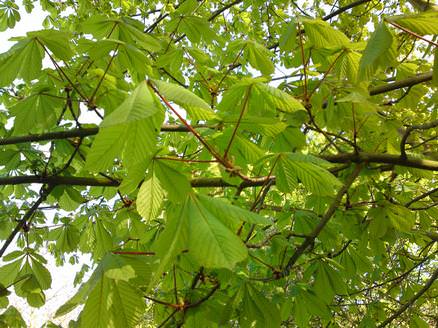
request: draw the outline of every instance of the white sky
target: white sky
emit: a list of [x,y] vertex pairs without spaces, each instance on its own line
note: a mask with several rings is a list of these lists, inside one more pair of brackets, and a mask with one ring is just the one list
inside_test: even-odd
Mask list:
[[[50,254],[42,254],[48,261],[47,269],[51,272],[52,278],[52,288],[46,291],[46,304],[40,308],[33,308],[28,305],[25,299],[18,298],[12,293],[9,297],[10,304],[18,308],[30,328],[40,328],[47,320],[53,320],[54,323],[67,327],[70,319],[77,317],[78,311],[74,311],[69,315],[63,318],[53,319],[54,314],[58,307],[66,302],[70,297],[74,295],[76,289],[72,286],[76,272],[80,270],[82,264],[78,265],[72,265],[67,263],[62,267],[57,267],[53,258]],[[27,14],[24,9],[20,11],[21,19],[12,30],[8,30],[0,33],[0,54],[6,51],[15,43],[8,41],[9,38],[17,36],[23,36],[29,31],[39,30],[43,28],[42,23],[46,15],[41,9],[38,3],[34,2],[35,8],[31,14]],[[12,251],[12,248],[7,251]],[[22,8],[21,4],[18,5]]]

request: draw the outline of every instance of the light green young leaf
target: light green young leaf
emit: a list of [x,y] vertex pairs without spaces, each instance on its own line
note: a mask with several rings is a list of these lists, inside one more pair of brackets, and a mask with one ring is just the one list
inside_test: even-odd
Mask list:
[[394,17],[388,18],[388,20],[397,24],[411,31],[421,35],[438,35],[438,11],[434,11],[432,10],[413,15],[396,16]]
[[176,202],[180,201],[186,198],[191,189],[190,183],[187,177],[175,167],[168,163],[163,160],[155,160],[154,163],[154,173],[158,178],[160,183],[166,192],[170,200]]
[[334,29],[331,25],[326,22],[319,19],[304,19],[303,22],[306,35],[309,39],[316,47],[320,48],[324,48],[343,47],[348,45],[351,41],[341,31]]
[[152,172],[148,176],[141,186],[137,196],[137,210],[142,217],[147,221],[155,219],[158,214],[163,202],[165,193],[156,175]]
[[129,168],[143,161],[148,155],[155,151],[156,143],[156,138],[160,130],[161,125],[164,119],[164,112],[161,105],[144,81],[132,93],[120,106],[104,119],[88,156],[86,166],[90,170],[99,171],[104,170],[112,166],[114,158],[119,157],[123,158]]
[[178,85],[158,80],[152,81],[160,93],[168,100],[173,102],[179,105],[185,109],[189,114],[192,120],[205,120],[214,119],[218,116],[213,112],[208,103],[198,96],[189,90]]
[[275,69],[274,65],[271,59],[271,52],[266,48],[262,45],[254,41],[246,41],[244,50],[245,56],[252,67],[260,71],[264,75],[270,75],[274,73]]

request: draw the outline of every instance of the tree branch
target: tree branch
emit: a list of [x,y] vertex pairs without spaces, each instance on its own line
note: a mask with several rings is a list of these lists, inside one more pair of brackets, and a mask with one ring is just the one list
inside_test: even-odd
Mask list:
[[279,275],[274,278],[278,279],[289,275],[291,269],[298,259],[303,255],[306,250],[314,241],[326,225],[333,215],[341,202],[343,197],[359,174],[362,168],[361,165],[357,165],[352,173],[338,192],[334,200],[330,206],[322,217],[319,223],[311,233],[307,236],[303,242],[295,251],[289,260],[283,271]]
[[[30,142],[36,142],[61,139],[65,139],[77,137],[85,137],[98,134],[99,127],[95,127],[93,128],[84,128],[65,131],[49,132],[47,133],[8,137],[0,139],[0,146]],[[370,89],[369,94],[372,96],[392,91],[411,86],[432,80],[432,72],[427,72],[419,75]],[[184,125],[172,124],[164,124],[161,128],[161,132],[189,132],[188,128]],[[216,126],[202,125],[193,125],[192,128],[217,128]]]
[[405,311],[417,301],[417,299],[421,297],[432,285],[438,278],[438,269],[436,269],[433,273],[432,275],[423,287],[423,288],[418,291],[413,297],[402,306],[392,315],[384,321],[378,326],[379,328],[387,326],[390,323],[397,318]]
[[390,164],[407,167],[411,167],[421,169],[433,171],[438,171],[438,161],[428,160],[429,159],[407,158],[403,158],[399,155],[393,154],[383,154],[373,153],[360,152],[356,153],[344,153],[333,155],[328,155],[318,156],[332,163],[346,163],[350,162],[361,163],[369,163]]
[[359,0],[340,8],[326,16],[325,15],[322,19],[325,21],[326,21],[348,10],[355,7],[360,5],[372,1],[370,0]]
[[438,126],[438,120],[435,120],[428,123],[423,124],[419,125],[411,125],[407,127],[401,139],[400,146],[401,157],[405,159],[407,157],[406,152],[406,143],[409,136],[412,131],[417,130],[425,130],[434,128]]
[[[95,127],[91,128],[83,128],[71,130],[64,131],[50,132],[39,134],[34,134],[22,136],[16,136],[8,137],[0,139],[0,146],[23,143],[32,142],[48,141],[52,140],[65,139],[79,137],[85,137],[95,135],[99,132],[99,127]],[[189,132],[186,126],[175,124],[164,124],[161,128],[161,132]],[[200,124],[201,125],[194,125],[193,128],[217,128],[214,126],[208,126]]]
[[[438,171],[438,161],[422,159],[410,158],[402,159],[399,155],[366,153],[361,152],[357,153],[345,153],[334,155],[317,156],[332,163],[368,163],[391,164],[406,167],[410,167],[433,171]],[[16,176],[0,177],[0,185],[11,185],[41,183],[39,184],[62,185],[92,186],[113,187],[118,187],[121,181],[97,177],[50,176],[42,176],[34,175],[32,176]],[[275,177],[264,177],[248,178],[239,184],[232,184],[220,177],[196,178],[191,180],[191,184],[193,188],[216,187],[237,187],[244,188],[262,186],[272,180],[275,184]]]
[[1,258],[18,233],[27,223],[31,219],[33,215],[40,205],[41,203],[45,201],[48,195],[53,189],[55,185],[50,185],[46,188],[42,188],[40,192],[40,196],[30,209],[29,208],[22,218],[17,224],[16,226],[5,241],[0,251],[0,258]]
[[412,77],[397,81],[373,88],[369,91],[370,96],[372,96],[396,90],[407,87],[410,87],[414,85],[429,81],[433,80],[432,79],[433,72],[428,72],[426,73],[419,74],[417,75]]

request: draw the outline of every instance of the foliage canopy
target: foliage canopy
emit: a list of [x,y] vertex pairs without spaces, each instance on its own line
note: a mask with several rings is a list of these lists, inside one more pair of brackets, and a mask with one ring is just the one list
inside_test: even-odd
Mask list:
[[[43,253],[47,249],[60,264],[77,261],[81,254],[91,254],[93,268],[84,267],[77,275],[78,293],[56,312],[60,317],[82,306],[81,314],[68,327],[338,327],[348,324],[357,327],[407,326],[418,328],[437,324],[438,117],[438,11],[430,1],[321,1],[197,0],[169,1],[39,1],[46,13],[45,29],[17,37],[11,49],[0,55],[1,110],[0,115],[0,235],[1,245],[0,290],[1,326],[25,327],[19,312],[7,303],[10,292],[26,299],[31,307],[41,307],[52,281]],[[0,3],[0,30],[12,29],[21,16],[13,0]],[[27,12],[33,11],[34,1],[22,1]],[[90,268],[90,279],[82,279]]]

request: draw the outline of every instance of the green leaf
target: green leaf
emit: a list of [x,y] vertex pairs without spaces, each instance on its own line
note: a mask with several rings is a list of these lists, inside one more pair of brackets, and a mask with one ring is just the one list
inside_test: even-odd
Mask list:
[[290,23],[286,25],[286,27],[280,37],[279,44],[280,49],[283,51],[293,51],[296,45],[297,30],[297,26],[293,18]]
[[278,109],[282,111],[289,112],[293,112],[297,110],[303,110],[305,109],[301,102],[297,100],[292,96],[285,92],[279,89],[263,83],[258,83],[253,87],[261,93],[261,97],[266,101],[268,106],[270,105],[274,109]]
[[164,195],[164,191],[156,175],[152,172],[151,172],[141,186],[137,196],[137,210],[142,217],[147,221],[155,219],[158,214],[163,202]]
[[41,74],[42,61],[44,53],[44,51],[35,39],[23,39],[18,42],[7,52],[0,55],[0,70],[3,74],[0,74],[0,86],[5,86],[9,85],[17,78],[22,78],[26,81],[30,81]]
[[153,82],[156,87],[161,95],[169,101],[171,101],[186,109],[193,121],[200,120],[206,120],[213,119],[217,118],[217,116],[210,107],[210,105],[201,98],[189,90],[178,85],[158,80],[154,80]]
[[279,155],[274,171],[277,178],[277,186],[280,191],[285,192],[293,192],[299,181],[311,192],[317,195],[324,196],[333,195],[334,191],[342,185],[341,182],[328,171],[319,165],[325,163],[315,157],[291,153]]
[[28,134],[32,132],[40,132],[45,131],[54,126],[58,119],[63,102],[61,99],[47,95],[43,93],[39,93],[30,96],[16,103],[10,110],[15,117],[14,128],[13,134],[16,135]]
[[410,232],[415,224],[415,213],[403,206],[396,205],[388,203],[386,203],[384,207],[385,209],[385,213],[389,219],[393,227],[397,230],[403,232]]
[[189,40],[194,43],[198,43],[202,40],[206,42],[210,42],[216,38],[216,33],[212,30],[208,21],[203,18],[194,16],[186,16],[181,19],[179,26],[179,31],[186,34]]
[[188,230],[189,226],[188,221],[188,217],[180,215],[180,212],[184,211],[186,204],[184,204],[182,210],[176,206],[168,209],[168,213],[167,222],[164,230],[160,235],[153,249],[159,259],[159,265],[157,265],[150,282],[148,290],[154,287],[157,282],[165,271],[181,252],[186,249],[187,242],[189,238],[189,234]]
[[111,327],[115,328],[120,327],[136,327],[137,323],[140,321],[145,310],[145,303],[140,293],[126,282],[109,279],[103,276],[90,293],[80,316],[81,320],[80,327],[94,327],[98,328]]
[[334,29],[331,25],[326,22],[319,19],[304,19],[303,22],[305,32],[312,44],[319,48],[333,48],[346,46],[351,42],[341,31]]
[[411,31],[421,35],[438,35],[438,23],[437,25],[438,17],[438,11],[431,10],[414,15],[409,15],[397,16],[388,18],[389,21],[397,24]]
[[249,63],[253,68],[258,70],[264,75],[270,75],[274,72],[275,68],[273,63],[271,59],[272,54],[268,49],[259,43],[252,40],[242,42],[242,46],[244,46],[244,51],[245,57]]
[[0,283],[4,285],[5,286],[7,286],[13,283],[16,279],[20,271],[20,269],[22,265],[22,260],[20,259],[13,262],[7,264],[1,267],[0,268]]
[[105,170],[112,166],[113,161],[116,157],[123,158],[126,162],[127,166],[134,166],[143,160],[150,154],[154,152],[156,147],[156,139],[162,123],[164,119],[164,111],[155,96],[151,92],[145,81],[140,83],[130,96],[115,110],[108,116],[103,121],[100,128],[87,159],[86,167],[90,170],[97,171]]
[[142,315],[145,309],[145,305],[140,291],[127,282],[147,284],[151,275],[151,261],[134,256],[107,254],[101,261],[88,281],[82,285],[74,296],[57,310],[56,316],[62,316],[70,312],[79,305],[85,303],[85,306],[81,315],[81,325],[84,327],[135,327]]
[[193,194],[188,196],[186,205],[180,216],[185,217],[189,225],[189,235],[191,236],[188,241],[189,253],[196,259],[199,264],[208,268],[226,268],[231,269],[239,262],[243,261],[247,256],[247,252],[246,248],[242,242],[233,231],[229,230],[218,218],[208,211]]
[[52,28],[47,30],[43,30],[30,32],[26,33],[28,37],[37,39],[43,45],[50,50],[55,57],[65,61],[69,60],[74,54],[73,47],[72,49],[71,42],[72,36],[69,32],[53,30]]
[[180,172],[177,168],[168,163],[165,162],[165,160],[155,160],[154,163],[154,171],[159,180],[159,181],[162,186],[166,191],[170,200],[176,202],[180,201],[186,198],[191,189],[190,183],[186,176]]
[[96,244],[93,253],[94,258],[98,259],[104,256],[108,251],[112,250],[113,246],[113,243],[111,235],[105,227],[103,223],[102,219],[96,219],[94,227],[95,231]]
[[32,272],[35,277],[38,284],[42,290],[45,290],[50,288],[52,283],[52,279],[50,273],[44,265],[37,260],[33,258],[32,259]]
[[231,204],[225,200],[206,196],[202,195],[197,196],[203,206],[223,222],[226,223],[239,224],[243,221],[254,224],[270,224],[270,220],[258,214],[239,207]]
[[242,306],[239,321],[242,328],[275,328],[281,326],[281,320],[278,308],[259,291],[250,284],[248,283],[244,283],[241,288],[243,289],[243,295]]
[[394,44],[393,36],[391,32],[383,22],[377,26],[375,31],[368,42],[361,59],[359,69],[358,81],[370,80],[371,78],[378,68],[382,67],[386,67],[391,64],[395,57],[393,48]]

